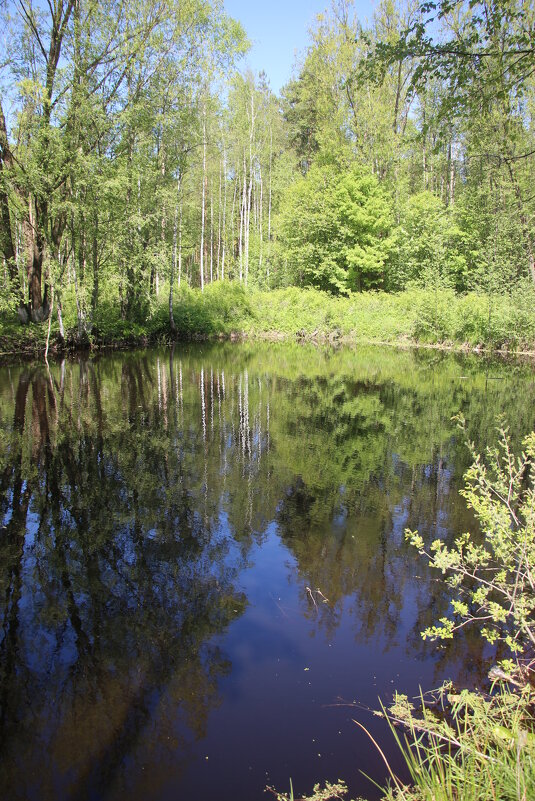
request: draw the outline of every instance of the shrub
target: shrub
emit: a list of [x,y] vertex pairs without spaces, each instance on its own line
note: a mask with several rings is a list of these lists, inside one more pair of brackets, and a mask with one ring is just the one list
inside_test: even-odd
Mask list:
[[[445,617],[422,633],[423,638],[449,639],[465,624],[477,624],[486,641],[507,645],[511,658],[489,672],[491,678],[504,681],[500,689],[487,695],[480,691],[455,693],[451,685],[446,684],[432,700],[438,714],[422,699],[417,712],[405,696],[398,696],[387,714],[398,743],[403,752],[413,783],[409,788],[394,778],[384,797],[390,801],[480,801],[487,798],[522,801],[535,797],[535,739],[531,680],[535,645],[535,500],[532,471],[535,454],[535,432],[524,438],[524,451],[518,456],[513,455],[507,430],[500,428],[498,445],[487,450],[486,463],[469,443],[474,462],[465,475],[466,485],[462,493],[478,519],[484,536],[480,543],[467,533],[459,536],[451,549],[437,539],[428,548],[418,532],[406,531],[407,538],[429,561],[433,568],[440,570],[452,591],[452,616]],[[404,724],[407,733],[402,739],[393,728],[394,723]],[[459,417],[459,425],[464,431],[464,420]]]
[[[423,631],[423,639],[450,639],[458,629],[469,623],[477,623],[484,638],[493,644],[499,642],[506,645],[512,657],[530,664],[535,651],[535,496],[531,472],[535,456],[535,432],[524,439],[524,452],[518,457],[512,453],[507,431],[501,428],[498,446],[487,449],[487,465],[476,451],[473,443],[469,443],[474,462],[465,475],[466,484],[462,494],[478,520],[484,533],[483,542],[477,543],[469,532],[460,535],[450,549],[439,538],[428,546],[417,532],[407,530],[406,537],[429,561],[431,566],[441,572],[452,591],[452,617],[442,617],[438,624]],[[458,423],[464,431],[464,421],[461,416]]]

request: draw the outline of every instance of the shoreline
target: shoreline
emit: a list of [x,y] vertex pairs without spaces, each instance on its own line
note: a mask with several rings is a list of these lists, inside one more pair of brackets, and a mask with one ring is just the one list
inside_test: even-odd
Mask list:
[[[388,347],[403,350],[434,350],[446,353],[470,354],[504,359],[511,358],[535,362],[535,349],[527,349],[515,350],[490,348],[482,345],[473,346],[468,343],[443,342],[433,343],[419,341],[403,336],[395,340],[366,337],[358,338],[347,335],[341,335],[335,330],[325,333],[308,333],[304,331],[291,332],[277,331],[242,331],[223,333],[203,333],[171,336],[146,334],[93,342],[77,343],[72,339],[66,344],[62,345],[57,342],[50,342],[48,353],[49,359],[56,361],[62,358],[73,358],[84,353],[89,356],[156,346],[198,342],[241,342],[257,340],[267,342],[296,342],[333,347],[356,347],[360,345]],[[44,361],[45,342],[23,338],[20,343],[20,349],[10,348],[0,350],[0,366],[9,366],[23,363]],[[0,336],[0,347],[5,346]]]

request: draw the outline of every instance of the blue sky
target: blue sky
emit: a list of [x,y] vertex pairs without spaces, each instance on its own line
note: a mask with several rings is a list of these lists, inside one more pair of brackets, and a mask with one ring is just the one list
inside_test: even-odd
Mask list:
[[[330,0],[224,0],[224,5],[228,14],[241,22],[252,43],[252,47],[244,62],[256,72],[263,69],[268,76],[272,90],[277,93],[291,76],[296,54],[305,50],[309,40],[307,32],[317,14],[330,7]],[[362,22],[372,18],[374,3],[363,0],[356,0],[355,7]]]

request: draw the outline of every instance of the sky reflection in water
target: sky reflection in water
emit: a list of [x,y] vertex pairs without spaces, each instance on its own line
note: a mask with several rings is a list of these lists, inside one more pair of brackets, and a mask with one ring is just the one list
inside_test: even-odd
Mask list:
[[[316,780],[346,778],[354,795],[378,796],[360,770],[382,782],[385,772],[379,756],[351,719],[357,718],[385,743],[385,724],[367,712],[396,689],[412,695],[450,676],[461,683],[481,682],[486,670],[478,639],[465,638],[440,651],[422,642],[418,633],[447,608],[441,587],[403,540],[404,527],[418,528],[425,537],[449,539],[474,524],[457,494],[469,457],[450,416],[462,409],[472,437],[482,447],[493,440],[497,413],[505,413],[517,439],[533,428],[534,386],[531,367],[428,353],[373,349],[326,351],[307,346],[248,344],[180,347],[54,364],[49,375],[41,365],[0,370],[0,514],[0,797],[14,799],[173,799],[234,801],[262,799],[266,783],[286,790],[290,775],[298,793],[308,792]],[[401,767],[394,749],[389,750],[393,766]]]

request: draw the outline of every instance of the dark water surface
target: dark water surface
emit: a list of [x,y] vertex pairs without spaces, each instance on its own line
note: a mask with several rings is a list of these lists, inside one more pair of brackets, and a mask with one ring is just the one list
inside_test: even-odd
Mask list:
[[359,719],[382,744],[395,769],[401,765],[383,722],[367,710],[390,700],[394,688],[411,696],[450,677],[462,685],[484,681],[486,667],[479,640],[464,638],[441,650],[421,640],[419,632],[443,613],[447,603],[440,584],[403,540],[404,527],[418,528],[426,539],[451,538],[474,524],[458,494],[469,457],[451,416],[462,409],[471,435],[480,448],[493,441],[497,414],[505,415],[517,440],[535,426],[535,389],[532,367],[437,354],[376,349],[325,351],[310,346],[229,344],[146,351],[52,365],[5,368],[0,371],[0,799],[100,799],[216,801],[261,801],[267,784],[286,791],[291,776],[297,794],[310,791],[315,780],[345,778],[353,793],[376,799],[377,791],[360,771],[384,782],[386,767],[365,734],[351,721]]

